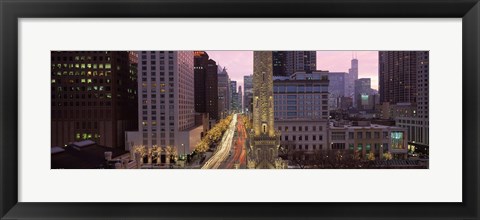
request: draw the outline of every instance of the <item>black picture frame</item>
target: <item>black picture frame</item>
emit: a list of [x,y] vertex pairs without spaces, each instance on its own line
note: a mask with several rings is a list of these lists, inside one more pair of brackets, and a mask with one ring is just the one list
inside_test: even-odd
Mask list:
[[[102,0],[0,0],[1,37],[0,42],[0,148],[1,166],[0,211],[2,219],[147,219],[308,219],[479,219],[479,165],[478,136],[479,114],[478,110],[479,80],[480,5],[477,0],[288,0],[174,0],[120,0],[116,1]],[[440,18],[451,17],[462,18],[463,61],[462,66],[463,136],[463,170],[463,203],[457,203],[28,203],[18,202],[18,106],[18,18],[83,18],[174,17],[210,17],[214,18],[237,17],[279,17],[294,18],[327,17],[334,18],[343,17],[398,18]]]

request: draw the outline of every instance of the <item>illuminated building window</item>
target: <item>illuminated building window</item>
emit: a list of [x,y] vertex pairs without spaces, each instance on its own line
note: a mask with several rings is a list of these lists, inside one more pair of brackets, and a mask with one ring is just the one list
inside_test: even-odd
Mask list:
[[[110,63],[106,63],[105,65],[105,69],[111,69],[111,64]],[[100,65],[102,65],[101,63]]]

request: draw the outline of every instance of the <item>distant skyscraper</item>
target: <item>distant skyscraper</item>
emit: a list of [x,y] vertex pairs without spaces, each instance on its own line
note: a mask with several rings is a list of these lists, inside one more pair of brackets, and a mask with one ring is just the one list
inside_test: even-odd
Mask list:
[[229,77],[228,73],[225,68],[220,69],[219,67],[218,76],[217,74],[218,80],[218,106],[219,110],[218,111],[220,115],[221,118],[225,118],[229,113],[230,109],[230,92],[229,94],[230,88]]
[[253,76],[251,75],[246,75],[248,76],[244,76],[244,96],[243,100],[244,104],[244,111],[246,111],[250,113],[252,113],[253,109],[252,102],[253,104]]
[[208,53],[201,51],[196,51],[194,54],[194,62],[195,98],[195,111],[202,113],[208,113],[211,120],[219,120],[218,105],[218,87],[217,66],[215,61],[209,58]]
[[243,112],[243,99],[242,86],[239,86],[238,93],[238,110],[239,112]]
[[416,103],[417,89],[416,91],[417,83],[417,62],[416,51],[379,51],[379,85],[380,103],[389,102],[390,104],[405,103]]
[[51,51],[51,146],[63,146],[75,141],[92,140],[100,145],[117,148],[125,148],[125,130],[137,130],[137,77],[135,53],[116,51],[82,51],[78,52],[70,51]]
[[355,80],[355,89],[354,98],[356,101],[354,102],[356,108],[360,108],[362,105],[362,101],[363,99],[363,104],[365,104],[365,99],[369,99],[367,98],[372,94],[371,83],[371,79],[369,78],[360,78],[362,79]]
[[239,104],[238,101],[237,83],[236,81],[235,81],[230,81],[230,90],[231,110],[234,111],[238,111]]
[[286,71],[287,75],[291,75],[295,72],[301,71],[305,71],[307,72],[316,70],[316,51],[286,51],[284,56],[286,57]]
[[346,84],[346,96],[348,97],[352,97],[353,99],[354,107],[356,103],[355,97],[354,99],[355,93],[355,80],[358,80],[358,59],[356,58],[352,58],[351,63],[351,68],[349,69]]
[[340,101],[339,103],[340,98],[345,96],[346,82],[346,77],[349,75],[345,72],[329,72],[328,74],[329,86],[328,84],[329,100],[329,106],[331,110],[336,109],[340,107]]

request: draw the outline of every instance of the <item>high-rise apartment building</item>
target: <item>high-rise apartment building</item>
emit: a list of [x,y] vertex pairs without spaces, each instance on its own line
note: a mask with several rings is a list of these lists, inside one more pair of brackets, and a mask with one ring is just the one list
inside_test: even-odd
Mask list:
[[137,85],[136,70],[132,70],[132,66],[135,66],[134,59],[129,59],[129,52],[95,51],[51,51],[51,142],[52,146],[63,146],[73,142],[84,140],[92,140],[100,145],[117,148],[123,148],[125,131],[137,128]]
[[139,62],[138,71],[139,75],[138,86],[138,93],[139,103],[138,107],[139,127],[139,132],[129,132],[126,136],[128,149],[138,145],[149,147],[157,146],[162,147],[170,146],[175,147],[180,154],[191,153],[200,138],[203,126],[196,127],[195,123],[194,86],[194,51],[141,51],[139,54]]
[[286,52],[286,71],[288,75],[290,75],[296,72],[303,71],[307,72],[316,70],[316,51],[290,51]]
[[379,85],[380,103],[389,102],[390,104],[403,103],[416,103],[417,92],[416,88],[417,82],[417,64],[416,51],[379,51]]
[[409,146],[413,151],[412,147],[416,148],[420,150],[420,152],[427,153],[429,144],[429,51],[417,51],[416,54],[416,86],[416,109],[415,113],[413,117],[400,117],[396,118],[397,125],[407,128],[408,132],[409,142]]
[[204,113],[208,113],[210,120],[219,120],[218,105],[218,83],[217,70],[218,68],[215,61],[209,58],[208,54],[203,51],[194,51],[194,71],[195,109],[196,112]]

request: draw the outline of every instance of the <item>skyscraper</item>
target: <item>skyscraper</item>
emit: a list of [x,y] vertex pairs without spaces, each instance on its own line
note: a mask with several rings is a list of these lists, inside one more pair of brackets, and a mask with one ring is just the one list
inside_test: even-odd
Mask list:
[[424,153],[428,153],[429,139],[429,69],[429,51],[418,51],[414,52],[416,57],[416,68],[414,71],[416,74],[416,81],[412,83],[416,86],[416,102],[411,104],[417,108],[413,117],[399,117],[395,119],[399,126],[407,128],[408,132],[409,147],[415,147]]
[[137,100],[137,78],[136,71],[131,69],[136,65],[134,58],[129,59],[129,52],[113,51],[51,51],[51,58],[51,141],[52,146],[63,146],[75,141],[86,140],[94,140],[97,144],[109,147],[123,148],[125,131],[137,128],[137,116],[136,112]]
[[354,57],[351,61],[351,68],[349,69],[347,78],[346,83],[346,96],[348,97],[352,97],[354,106],[356,105],[355,94],[355,81],[358,80],[358,59]]
[[230,107],[230,92],[229,94],[230,88],[229,77],[228,73],[225,68],[219,68],[217,78],[218,76],[218,105],[220,118],[224,118],[229,115]]
[[252,113],[253,111],[253,104],[252,106],[253,100],[253,76],[251,75],[247,75],[245,76],[244,77],[244,96],[243,100],[244,104],[244,111],[246,111],[248,113]]
[[278,162],[279,132],[275,130],[274,124],[273,95],[273,84],[272,51],[254,51],[254,66],[253,83],[254,87],[253,118],[253,131],[251,135],[251,144],[248,152],[247,163],[248,168],[273,168],[278,167]]
[[218,105],[218,87],[217,66],[215,61],[209,58],[208,53],[201,51],[195,51],[194,56],[194,65],[195,105],[195,111],[202,113],[208,113],[210,120],[219,120]]
[[200,139],[201,133],[203,130],[203,126],[196,127],[195,122],[194,87],[194,55],[193,51],[141,51],[139,54],[139,65],[138,69],[141,80],[138,81],[139,99],[139,132],[127,132],[127,148],[140,145],[150,148],[155,146],[162,147],[170,146],[175,147],[180,154],[190,153],[194,149],[195,145]]
[[234,80],[230,81],[230,98],[231,104],[230,104],[232,112],[233,111],[238,111],[238,105],[239,107],[238,98],[237,85],[237,81],[232,81]]
[[273,71],[273,76],[287,76],[286,65],[287,67],[286,58],[288,52],[286,51],[273,51],[272,53]]
[[286,74],[290,75],[298,71],[303,71],[307,72],[316,70],[316,51],[286,51],[284,57],[285,55],[286,63]]
[[333,110],[339,108],[340,108],[340,101],[339,101],[341,97],[345,97],[346,91],[346,82],[348,75],[347,73],[343,72],[329,72],[328,74],[329,86],[328,84],[329,100],[329,108]]
[[238,102],[237,102],[239,106],[238,105],[238,110],[239,112],[243,112],[243,99],[242,86],[239,86],[238,93]]
[[416,91],[417,79],[417,64],[416,51],[379,51],[379,85],[380,103],[389,102],[390,104],[405,103],[416,103],[417,89]]

